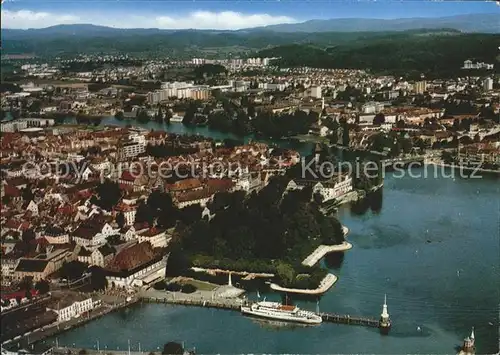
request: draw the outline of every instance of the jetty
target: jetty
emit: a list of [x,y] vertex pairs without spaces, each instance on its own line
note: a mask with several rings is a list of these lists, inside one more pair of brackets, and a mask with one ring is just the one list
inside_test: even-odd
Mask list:
[[[209,299],[205,300],[196,298],[191,299],[166,297],[162,298],[158,297],[144,297],[141,301],[152,303],[161,303],[188,306],[193,306],[218,309],[223,310],[240,310],[241,305],[246,304],[246,300],[238,298],[234,299],[214,300]],[[355,325],[381,329],[381,332],[385,327],[385,323],[381,320],[377,320],[373,318],[358,316],[344,315],[325,312],[314,312],[322,318],[323,322],[350,325]],[[386,310],[386,306],[384,303],[384,307]]]
[[342,315],[331,313],[319,313],[325,323],[326,322],[344,324],[356,325],[369,327],[380,328],[380,323],[377,319],[363,317],[346,315]]
[[320,295],[324,293],[333,286],[338,279],[334,274],[329,273],[323,279],[317,289],[302,289],[288,288],[280,286],[274,283],[270,283],[270,288],[275,291],[281,292],[301,294],[308,295]]
[[352,249],[352,244],[345,241],[341,244],[337,245],[321,245],[317,248],[307,257],[303,260],[302,264],[306,266],[313,266],[327,254],[333,252],[342,252]]
[[[320,260],[327,254],[333,252],[343,252],[349,250],[353,247],[351,243],[344,241],[343,243],[336,245],[322,245],[318,246],[315,250],[302,261],[302,264],[310,267],[316,264]],[[344,235],[344,239],[348,235],[349,231],[348,227],[342,225],[342,231]]]

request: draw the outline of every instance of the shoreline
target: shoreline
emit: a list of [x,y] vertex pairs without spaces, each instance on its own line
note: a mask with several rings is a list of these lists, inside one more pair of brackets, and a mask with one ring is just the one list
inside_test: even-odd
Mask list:
[[477,172],[481,172],[493,175],[499,175],[500,177],[500,170],[485,169],[481,168],[464,166],[462,165],[448,164],[442,162],[428,161],[423,162],[428,165],[438,166],[443,167],[468,171],[472,171],[473,173]]

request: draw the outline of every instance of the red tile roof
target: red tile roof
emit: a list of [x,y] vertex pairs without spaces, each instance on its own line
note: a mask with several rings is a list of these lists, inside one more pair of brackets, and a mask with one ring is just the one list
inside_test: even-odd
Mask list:
[[130,270],[135,269],[147,263],[155,258],[155,253],[150,243],[148,242],[143,242],[134,245],[130,247],[123,249],[116,255],[107,268],[108,270],[117,272]]
[[178,191],[189,190],[202,187],[202,184],[199,179],[193,178],[189,178],[191,179],[186,179],[178,181],[172,184],[166,184],[166,187],[169,191],[174,192]]

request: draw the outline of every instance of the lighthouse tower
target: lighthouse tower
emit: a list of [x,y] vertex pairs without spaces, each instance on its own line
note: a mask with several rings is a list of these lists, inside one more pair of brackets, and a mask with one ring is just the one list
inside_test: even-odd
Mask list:
[[475,354],[475,342],[474,327],[472,327],[471,335],[468,337],[464,339],[464,343],[462,349],[461,354]]
[[390,317],[388,312],[386,294],[384,297],[384,302],[382,311],[379,322],[379,327],[382,334],[388,334],[389,331],[391,327],[391,322]]

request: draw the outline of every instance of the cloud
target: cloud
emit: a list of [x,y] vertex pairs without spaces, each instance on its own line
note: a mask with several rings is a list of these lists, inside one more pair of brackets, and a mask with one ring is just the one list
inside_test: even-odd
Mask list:
[[82,23],[115,27],[120,28],[148,28],[155,27],[163,29],[212,29],[231,30],[269,25],[283,23],[291,23],[297,20],[287,16],[275,16],[267,14],[246,14],[230,11],[215,12],[205,11],[197,11],[182,15],[176,15],[164,16],[157,14],[157,16],[133,15],[116,15],[116,20],[101,15],[83,14],[78,16],[70,14],[60,14],[45,12],[36,12],[29,10],[10,11],[1,9],[2,28],[17,28],[21,29],[34,28],[41,28],[61,24],[67,24]]
[[199,11],[191,13],[185,17],[178,17],[160,16],[156,18],[157,27],[164,28],[180,29],[187,28],[210,29],[238,29],[270,25],[274,24],[295,22],[295,19],[285,16],[274,16],[267,14],[244,14],[230,11],[218,12]]
[[1,14],[2,27],[9,28],[19,28],[21,29],[46,27],[58,24],[68,24],[80,22],[80,18],[77,16],[66,14],[57,14],[46,12],[36,12],[28,10],[11,11],[2,9]]

